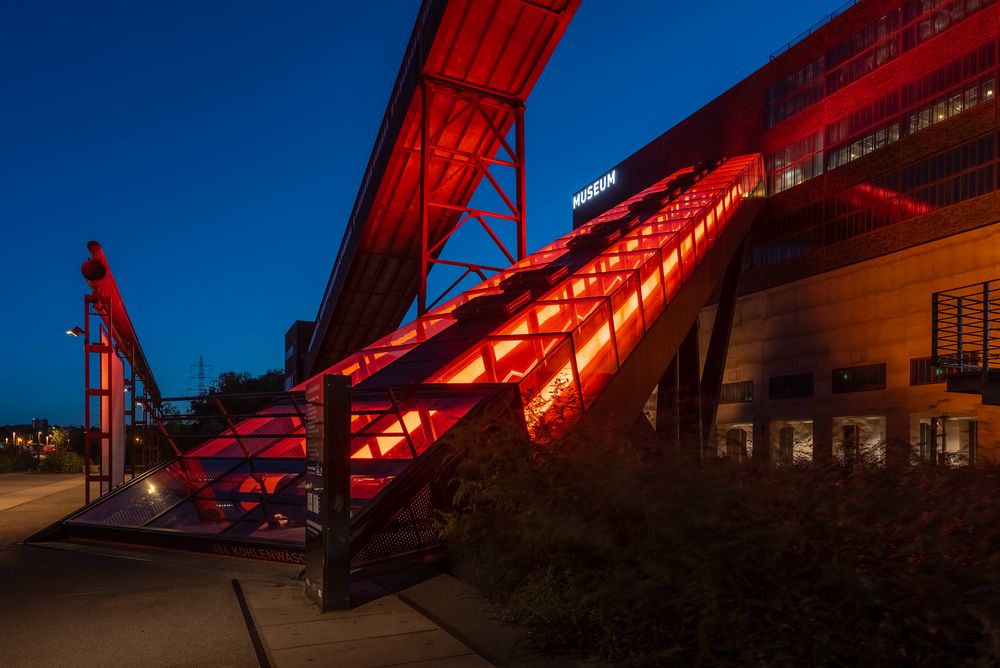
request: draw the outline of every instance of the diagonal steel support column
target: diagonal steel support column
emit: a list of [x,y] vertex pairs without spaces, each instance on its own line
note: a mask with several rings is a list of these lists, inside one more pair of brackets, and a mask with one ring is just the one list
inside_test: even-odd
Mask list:
[[679,441],[679,412],[678,363],[676,354],[657,385],[656,433],[663,440],[670,454],[676,454]]
[[700,464],[702,457],[702,408],[700,379],[699,322],[695,320],[680,346],[677,355],[678,379],[678,395],[679,413],[678,422],[680,459],[691,464]]
[[704,443],[708,443],[711,429],[717,414],[735,310],[738,284],[743,262],[745,242],[740,244],[727,269],[722,280],[720,297],[714,321],[700,386],[701,392],[702,438]]

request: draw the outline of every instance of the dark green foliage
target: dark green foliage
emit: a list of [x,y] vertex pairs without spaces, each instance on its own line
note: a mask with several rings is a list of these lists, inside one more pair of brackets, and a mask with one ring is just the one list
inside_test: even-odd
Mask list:
[[183,425],[174,424],[177,429],[186,433],[202,435],[215,435],[229,428],[225,418],[215,417],[223,414],[220,409],[220,404],[226,415],[230,416],[238,423],[241,416],[249,416],[268,405],[275,398],[271,396],[260,396],[283,391],[284,373],[279,370],[270,370],[258,376],[254,376],[247,372],[237,372],[231,371],[220,373],[205,395],[190,402],[191,414],[194,419]]
[[82,456],[74,452],[64,451],[48,452],[41,461],[39,467],[40,473],[83,473],[83,460]]
[[996,665],[1000,657],[1000,471],[993,469],[908,468],[895,471],[865,464],[848,471],[834,467],[793,466],[767,472],[722,463],[702,469],[679,466],[646,445],[637,446],[617,436],[581,436],[540,447],[490,431],[457,454],[459,480],[454,489],[458,510],[445,518],[444,530],[459,572],[531,631],[537,649],[590,656],[637,665]]
[[22,472],[30,470],[34,468],[36,462],[34,456],[24,449],[19,447],[10,447],[0,451],[0,473]]

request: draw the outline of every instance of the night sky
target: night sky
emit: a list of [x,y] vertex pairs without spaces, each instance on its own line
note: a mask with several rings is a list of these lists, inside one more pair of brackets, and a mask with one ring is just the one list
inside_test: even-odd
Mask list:
[[[6,246],[1,272],[6,295],[0,329],[5,361],[0,366],[0,425],[44,417],[54,423],[79,424],[82,420],[82,343],[64,332],[81,321],[86,285],[79,272],[90,238],[101,241],[162,391],[170,396],[185,393],[191,366],[201,353],[216,369],[258,372],[283,366],[283,334],[294,319],[314,319],[416,15],[418,0],[347,3],[324,0],[285,2],[202,0],[44,1],[0,2],[0,217]],[[526,122],[529,252],[570,229],[573,192],[768,61],[768,54],[834,9],[836,0],[759,3],[584,0],[528,101]]]

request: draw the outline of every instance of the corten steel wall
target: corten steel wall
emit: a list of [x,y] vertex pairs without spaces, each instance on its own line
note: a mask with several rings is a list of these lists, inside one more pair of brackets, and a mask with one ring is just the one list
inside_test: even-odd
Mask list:
[[[979,458],[1000,458],[1000,409],[980,406],[977,397],[945,393],[944,383],[910,386],[910,359],[930,356],[930,296],[933,291],[1000,277],[1000,251],[996,251],[1000,206],[996,157],[1000,152],[1000,112],[994,92],[1000,79],[1000,2],[984,6],[966,0],[963,9],[975,13],[914,47],[903,48],[889,61],[769,127],[768,90],[904,4],[899,0],[862,0],[616,166],[616,184],[574,211],[574,224],[579,224],[679,165],[718,155],[758,152],[768,156],[808,136],[823,133],[823,173],[770,196],[749,242],[725,376],[727,382],[753,381],[753,402],[721,405],[713,444],[729,424],[756,425],[758,438],[770,424],[769,450],[777,449],[777,428],[791,421],[812,421],[814,441],[820,450],[829,451],[837,420],[850,416],[875,416],[885,420],[885,441],[907,442],[915,449],[920,437],[919,421],[930,416],[957,415],[979,419]],[[904,168],[974,140],[992,135],[992,183],[988,193],[947,205],[923,204],[899,195],[898,205],[924,207],[900,216],[903,220],[832,243],[828,231],[820,246],[781,261],[760,261],[754,251],[774,240],[779,222],[810,207],[869,188]],[[993,44],[991,65],[981,73],[991,75],[990,96],[916,131],[906,132],[902,88],[989,42]],[[831,169],[828,126],[896,91],[900,91],[894,116],[899,121],[898,140]],[[886,390],[832,394],[831,371],[837,368],[885,362],[887,366]],[[769,377],[813,372],[814,396],[800,399],[768,399]],[[962,75],[916,106],[928,104],[969,84],[975,77]],[[702,311],[702,352],[706,349],[715,307]]]
[[[979,418],[980,457],[1000,460],[1000,407],[980,406],[979,396],[946,393],[944,383],[910,386],[910,359],[930,356],[930,293],[1000,275],[995,227],[983,227],[868,261],[740,297],[727,362],[726,381],[753,381],[753,402],[720,405],[718,418],[721,434],[729,424],[749,424],[756,418],[778,420],[813,420],[813,442],[831,444],[834,418],[850,416],[885,416],[887,440],[900,439],[915,446],[919,440],[919,419],[945,415]],[[886,363],[886,389],[836,394],[831,391],[833,368]],[[810,398],[772,399],[767,396],[770,376],[813,372],[815,390]],[[701,316],[703,337],[711,325],[714,307],[704,309]]]

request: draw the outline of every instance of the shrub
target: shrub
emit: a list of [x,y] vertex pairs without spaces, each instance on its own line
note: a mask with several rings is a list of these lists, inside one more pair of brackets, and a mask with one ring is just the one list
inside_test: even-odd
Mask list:
[[21,448],[10,448],[0,452],[0,473],[6,473],[27,471],[32,469],[35,464],[35,460],[33,456]]
[[45,473],[83,473],[83,460],[82,456],[76,453],[67,451],[57,451],[46,454],[40,464],[39,471]]
[[502,605],[508,615],[528,628],[538,649],[641,665],[692,663],[702,665],[864,665],[996,663],[1000,658],[1000,497],[996,492],[1000,473],[994,468],[888,470],[868,464],[845,468],[796,465],[770,471],[724,463],[701,468],[680,466],[647,445],[608,435],[582,434],[537,448],[518,436],[493,434],[465,445],[457,455],[456,510],[445,517],[443,529],[458,573]]

